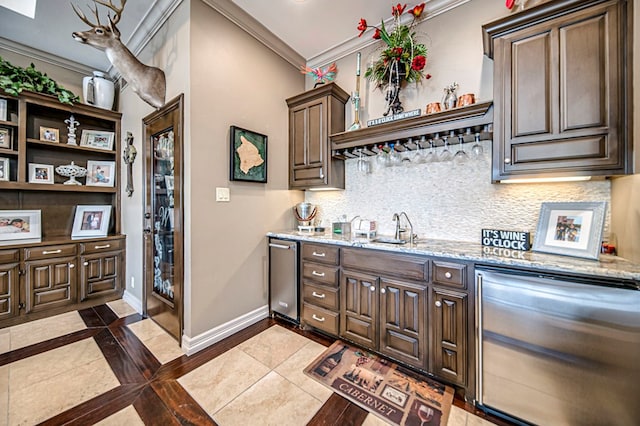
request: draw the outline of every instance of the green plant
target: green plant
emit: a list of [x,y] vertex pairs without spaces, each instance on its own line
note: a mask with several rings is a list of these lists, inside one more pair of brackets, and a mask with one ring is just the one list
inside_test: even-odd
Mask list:
[[373,35],[374,39],[382,40],[384,44],[379,57],[365,72],[365,77],[374,82],[380,87],[390,83],[392,78],[400,81],[415,82],[419,81],[423,78],[430,79],[430,74],[424,75],[424,69],[426,65],[427,47],[423,44],[415,41],[416,34],[414,29],[422,15],[426,3],[419,4],[406,12],[413,16],[410,24],[402,24],[401,19],[407,5],[398,4],[392,7],[392,12],[394,28],[390,29],[386,28],[382,20],[380,27],[368,25],[365,19],[361,19],[358,28],[360,36],[370,28],[376,29]]
[[46,75],[35,69],[33,62],[26,69],[12,64],[0,57],[0,89],[9,94],[16,96],[24,90],[57,96],[60,102],[66,104],[73,104],[73,102],[79,102],[79,97],[72,92],[59,85],[52,79]]

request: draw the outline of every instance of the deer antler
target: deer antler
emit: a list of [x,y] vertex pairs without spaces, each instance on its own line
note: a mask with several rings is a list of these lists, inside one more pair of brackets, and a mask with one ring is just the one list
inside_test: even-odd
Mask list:
[[120,8],[118,8],[113,4],[111,0],[108,3],[102,0],[92,0],[95,2],[94,3],[102,5],[110,9],[115,12],[115,16],[112,20],[109,15],[112,25],[114,25],[118,23],[120,19],[123,10],[127,1],[128,0],[121,0],[121,4]]
[[89,7],[92,11],[97,20],[97,24],[94,24],[90,21],[88,19],[81,10],[77,9],[75,5],[72,2],[71,5],[74,11],[81,20],[91,27],[94,28],[101,26],[102,26],[99,19],[99,13],[98,15],[97,5],[94,5],[94,8]]

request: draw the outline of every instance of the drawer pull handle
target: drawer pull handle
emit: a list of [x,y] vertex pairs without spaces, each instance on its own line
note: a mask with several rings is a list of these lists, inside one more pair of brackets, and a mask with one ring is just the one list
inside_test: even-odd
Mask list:
[[110,248],[111,246],[110,244],[107,244],[103,245],[98,245],[94,246],[94,249],[99,249]]
[[71,263],[69,263],[69,269],[71,269],[75,268],[75,264]]
[[386,292],[385,288],[381,288],[380,292],[381,294],[385,294]]
[[319,253],[315,251],[312,254],[313,256],[318,257],[326,257],[326,253],[323,252]]
[[51,251],[46,250],[42,252],[43,255],[54,254],[58,254],[62,252],[61,248],[56,250],[49,250]]
[[317,314],[313,314],[312,317],[315,320],[320,322],[324,322],[325,320],[325,318],[323,317],[319,317],[315,315]]
[[85,261],[83,264],[84,266],[88,266],[89,264],[89,263]]
[[312,296],[320,299],[324,299],[326,296],[323,292],[323,294],[316,293],[315,290],[313,293],[312,291]]
[[452,273],[448,271],[444,273],[444,277],[449,280],[450,280],[453,275],[450,274]]
[[436,301],[435,304],[435,306],[439,308],[439,307],[443,306],[442,305],[441,301]]
[[371,287],[369,288],[371,292],[375,292],[376,290],[375,286],[371,285],[373,286],[369,286]]
[[312,275],[319,277],[324,277],[325,275],[325,273],[324,272],[320,273],[314,270],[312,271]]

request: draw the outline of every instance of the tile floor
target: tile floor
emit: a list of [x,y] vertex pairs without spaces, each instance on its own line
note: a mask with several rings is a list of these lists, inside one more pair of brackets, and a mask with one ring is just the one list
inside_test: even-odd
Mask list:
[[[202,419],[208,415],[207,424],[232,425],[306,425],[333,394],[331,390],[303,374],[303,368],[325,350],[325,346],[273,322],[235,346],[221,349],[215,355],[197,354],[186,358],[175,341],[150,319],[143,319],[123,300],[108,303],[108,309],[76,311],[0,330],[0,425],[30,425],[39,423],[58,424],[70,419],[80,424],[121,425],[161,424],[150,412],[148,405],[158,397],[168,406],[163,388],[171,388],[173,398],[194,401],[192,413]],[[488,425],[493,424],[454,405],[448,424],[454,426]],[[369,413],[362,424],[369,426],[386,425],[384,421]],[[144,387],[154,388],[155,394],[150,397]],[[104,320],[101,327],[95,326],[100,317]],[[128,399],[116,395],[132,395]]]

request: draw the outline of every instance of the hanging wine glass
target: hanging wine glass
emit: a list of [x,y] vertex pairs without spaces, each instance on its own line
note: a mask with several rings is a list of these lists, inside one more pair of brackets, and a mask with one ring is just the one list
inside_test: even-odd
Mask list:
[[426,136],[422,135],[424,136],[421,136],[420,141],[416,143],[417,147],[416,153],[415,153],[414,157],[413,162],[417,164],[424,163],[425,161],[426,154],[425,153],[424,145],[426,141]]
[[389,157],[389,161],[387,165],[392,167],[400,165],[402,161],[400,154],[395,149],[395,145],[396,144],[392,143],[388,146],[390,146],[390,150],[388,155]]
[[480,142],[480,135],[479,133],[475,133],[474,138],[475,143],[472,147],[472,152],[475,158],[478,159],[483,155],[483,149],[479,142]]
[[433,139],[429,139],[429,152],[425,155],[424,160],[425,163],[437,163],[438,161],[438,157],[436,153],[435,149],[433,145]]
[[358,171],[364,174],[366,174],[370,173],[371,167],[370,163],[367,157],[363,157],[363,155],[362,148],[358,148],[358,154],[357,167]]
[[464,137],[462,134],[458,135],[459,145],[459,149],[456,153],[453,159],[455,163],[459,165],[467,162],[469,158],[467,154],[464,150],[463,147]]
[[[444,148],[442,152],[440,154],[439,161],[444,162],[452,160],[453,156],[451,152],[448,148],[448,136],[443,136],[442,138],[444,142]],[[454,136],[453,135],[453,131],[452,131],[450,137]]]
[[379,145],[378,148],[378,153],[376,157],[376,163],[377,163],[379,167],[387,167],[387,164],[389,160],[387,150],[386,152],[385,148],[388,148],[388,143],[385,143],[385,146]]

